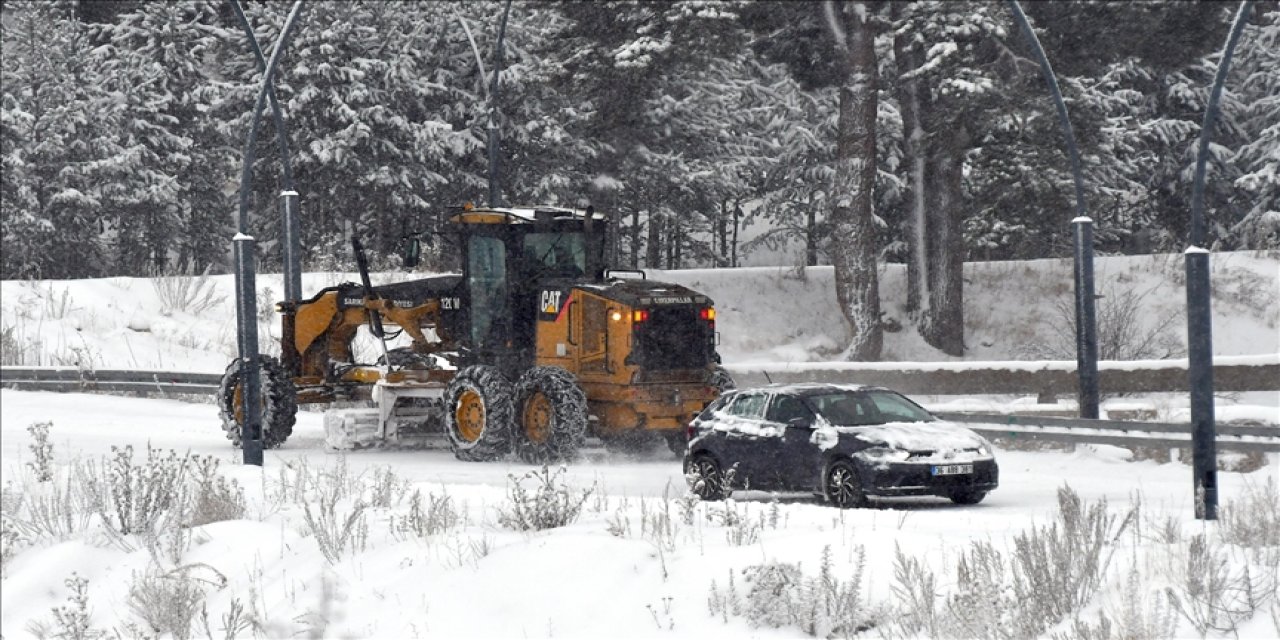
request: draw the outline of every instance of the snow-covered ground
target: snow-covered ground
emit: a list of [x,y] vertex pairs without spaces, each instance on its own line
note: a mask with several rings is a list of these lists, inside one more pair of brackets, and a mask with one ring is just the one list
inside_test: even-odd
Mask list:
[[[357,452],[341,457],[321,452],[321,416],[305,412],[285,449],[268,452],[264,469],[240,467],[218,430],[214,407],[177,401],[2,391],[5,483],[14,483],[23,463],[33,461],[25,426],[33,421],[50,420],[56,461],[107,456],[111,446],[133,445],[137,459],[147,446],[213,456],[223,461],[222,472],[243,486],[249,506],[244,518],[196,527],[180,552],[153,558],[138,535],[115,544],[93,526],[68,540],[22,548],[5,565],[0,627],[5,638],[31,637],[33,620],[52,625],[51,608],[68,605],[64,580],[74,572],[87,580],[92,627],[121,630],[132,619],[128,589],[151,567],[178,568],[207,581],[205,606],[216,638],[234,601],[255,609],[263,628],[243,630],[242,637],[491,638],[556,637],[581,638],[622,637],[776,638],[805,636],[800,627],[753,627],[746,615],[711,615],[708,598],[727,589],[731,575],[744,602],[751,588],[742,570],[766,563],[798,563],[804,577],[816,577],[824,548],[830,547],[834,577],[850,580],[858,557],[866,558],[860,585],[869,612],[901,605],[893,591],[895,548],[933,568],[940,596],[958,593],[957,562],[977,542],[1012,555],[1015,537],[1052,520],[1060,487],[1070,486],[1087,505],[1103,499],[1118,516],[1140,500],[1140,514],[1115,543],[1109,572],[1087,613],[1119,612],[1131,567],[1149,568],[1136,594],[1151,600],[1183,579],[1189,538],[1202,531],[1214,538],[1222,525],[1193,519],[1190,469],[1183,464],[1127,461],[1126,451],[1085,445],[1072,452],[1000,451],[1001,487],[979,506],[959,507],[938,499],[886,501],[871,509],[838,512],[799,496],[748,495],[731,503],[694,505],[688,523],[680,518],[684,481],[673,458],[635,460],[592,457],[567,469],[568,486],[593,490],[575,524],[530,534],[499,524],[511,478],[535,470],[519,463],[470,464],[457,461],[447,451]],[[327,562],[298,502],[286,495],[301,469],[334,473],[339,465],[370,480],[379,467],[390,468],[413,491],[450,497],[460,513],[459,523],[427,538],[391,532],[409,510],[403,491],[390,506],[366,510],[367,542],[332,563]],[[1265,468],[1249,473],[1225,472],[1219,475],[1224,506],[1273,477],[1280,460],[1270,454]],[[1280,610],[1264,608],[1240,627],[1240,638],[1277,637]],[[1173,637],[1199,637],[1189,622],[1178,619]],[[1229,546],[1235,568],[1247,563],[1241,550]],[[354,496],[339,501],[339,516],[351,513]],[[1172,528],[1182,531],[1178,543],[1158,539]]]
[[[145,612],[176,611],[182,599],[160,586],[194,585],[202,595],[207,634],[197,605],[192,637],[522,638],[527,637],[623,637],[776,638],[851,634],[835,622],[866,623],[865,637],[987,636],[1025,622],[1031,601],[1014,603],[1019,538],[1059,520],[1059,490],[1068,485],[1087,507],[1105,499],[1112,522],[1099,589],[1075,609],[1081,623],[1096,626],[1101,613],[1126,637],[1201,637],[1196,614],[1237,612],[1238,638],[1280,638],[1280,509],[1273,486],[1280,459],[1275,453],[1245,461],[1219,474],[1222,521],[1195,520],[1188,464],[1137,460],[1123,448],[1081,445],[1072,451],[998,451],[1002,486],[978,506],[960,507],[932,498],[886,501],[870,509],[837,512],[805,496],[748,494],[727,503],[696,503],[686,498],[679,463],[665,454],[637,460],[594,453],[568,467],[559,481],[569,492],[590,489],[577,519],[567,526],[528,533],[510,525],[515,481],[536,469],[519,463],[463,464],[446,451],[361,451],[342,456],[323,452],[321,413],[302,412],[294,436],[259,469],[241,466],[221,433],[214,405],[161,400],[2,390],[0,394],[0,469],[4,486],[3,581],[0,585],[0,634],[5,638],[54,637],[69,627],[53,610],[78,611],[64,582],[74,573],[87,582],[85,626],[123,637],[146,636]],[[157,286],[145,279],[0,283],[5,362],[218,372],[233,354],[234,332],[230,277],[210,277],[208,308],[164,309]],[[246,510],[236,518],[155,535],[111,535],[100,517],[49,526],[63,535],[31,536],[32,506],[53,504],[51,483],[36,483],[30,424],[48,421],[56,477],[78,470],[108,484],[113,446],[131,445],[138,465],[147,447],[214,457],[243,490]],[[739,270],[667,272],[654,276],[694,286],[717,300],[725,358],[732,362],[818,362],[840,349],[843,326],[833,302],[830,269],[749,268]],[[1070,297],[1069,262],[1035,262],[966,265],[970,360],[1043,360],[1055,349],[1056,301]],[[1215,353],[1224,356],[1280,354],[1280,259],[1262,254],[1217,254],[1215,258]],[[1140,294],[1142,325],[1152,328],[1182,305],[1178,256],[1099,259],[1100,292],[1122,285]],[[916,560],[936,577],[933,626],[909,627],[926,609],[910,602],[894,569],[898,549],[904,562]],[[908,328],[886,336],[886,356],[899,360],[944,361]],[[354,517],[345,551],[333,554],[321,498],[341,487],[331,518]],[[1199,604],[1190,594],[1198,574],[1225,566],[1224,602]],[[901,309],[903,273],[889,266],[880,280],[887,316],[908,325]],[[861,607],[825,614],[834,581],[858,584]],[[1185,408],[1185,397],[1125,398],[1120,403],[1155,405],[1171,416]],[[975,574],[975,557],[986,547],[998,553],[1000,573]],[[1275,408],[1278,394],[1257,392],[1220,401]],[[1186,328],[1179,319],[1159,336],[1176,355]],[[355,277],[341,274],[308,274],[304,291]],[[278,298],[279,277],[259,277],[260,301]],[[1040,631],[1080,637],[1073,615]],[[1239,531],[1252,525],[1262,541],[1246,544]],[[1239,590],[1247,566],[1253,601]],[[263,339],[279,328],[265,315]],[[411,507],[418,490],[426,516]]]

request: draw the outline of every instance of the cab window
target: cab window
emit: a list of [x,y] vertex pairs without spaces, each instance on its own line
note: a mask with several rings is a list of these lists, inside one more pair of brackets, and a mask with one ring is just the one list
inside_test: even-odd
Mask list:
[[570,277],[582,275],[585,271],[585,247],[583,234],[571,232],[530,232],[523,238],[523,257],[532,275],[566,276]]

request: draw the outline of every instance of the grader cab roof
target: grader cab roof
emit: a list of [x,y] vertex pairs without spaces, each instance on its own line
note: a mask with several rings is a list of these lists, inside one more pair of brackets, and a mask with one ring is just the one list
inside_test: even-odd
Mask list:
[[536,206],[534,207],[465,207],[463,211],[452,216],[448,221],[459,224],[508,224],[513,225],[534,224],[557,221],[585,221],[587,215],[591,215],[593,221],[605,222],[606,217],[589,207],[584,210],[550,206]]

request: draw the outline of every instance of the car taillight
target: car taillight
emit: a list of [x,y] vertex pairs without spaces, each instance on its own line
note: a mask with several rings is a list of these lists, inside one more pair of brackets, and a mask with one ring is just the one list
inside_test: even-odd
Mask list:
[[685,433],[685,437],[687,443],[692,440],[695,433],[695,429],[692,423],[691,423],[686,426]]
[[714,321],[716,317],[716,313],[714,307],[707,307],[700,310],[700,315],[701,319],[709,321]]
[[641,323],[647,321],[649,317],[649,311],[641,309],[642,310],[634,310],[632,313],[632,319],[633,323]]

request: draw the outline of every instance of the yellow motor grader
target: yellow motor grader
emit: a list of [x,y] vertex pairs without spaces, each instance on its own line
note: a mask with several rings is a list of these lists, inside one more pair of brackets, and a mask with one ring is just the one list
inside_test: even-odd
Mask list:
[[[685,424],[733,383],[718,363],[715,307],[709,298],[682,286],[648,280],[643,272],[603,268],[604,217],[594,211],[559,208],[466,208],[449,219],[461,256],[462,274],[436,276],[374,287],[370,285],[362,250],[355,246],[363,282],[325,288],[307,300],[276,305],[282,316],[281,359],[262,357],[263,441],[266,447],[280,446],[291,433],[297,404],[372,401],[372,407],[328,410],[325,419],[327,445],[338,449],[404,443],[444,434],[458,459],[493,460],[512,452],[532,464],[573,458],[588,434],[599,437],[607,446],[629,448],[661,435],[675,451],[683,451]],[[235,445],[240,443],[239,359],[225,373],[219,399],[225,430]],[[354,363],[353,341],[363,325],[381,341],[383,355],[373,364]],[[408,334],[410,346],[387,349],[388,326]]]

